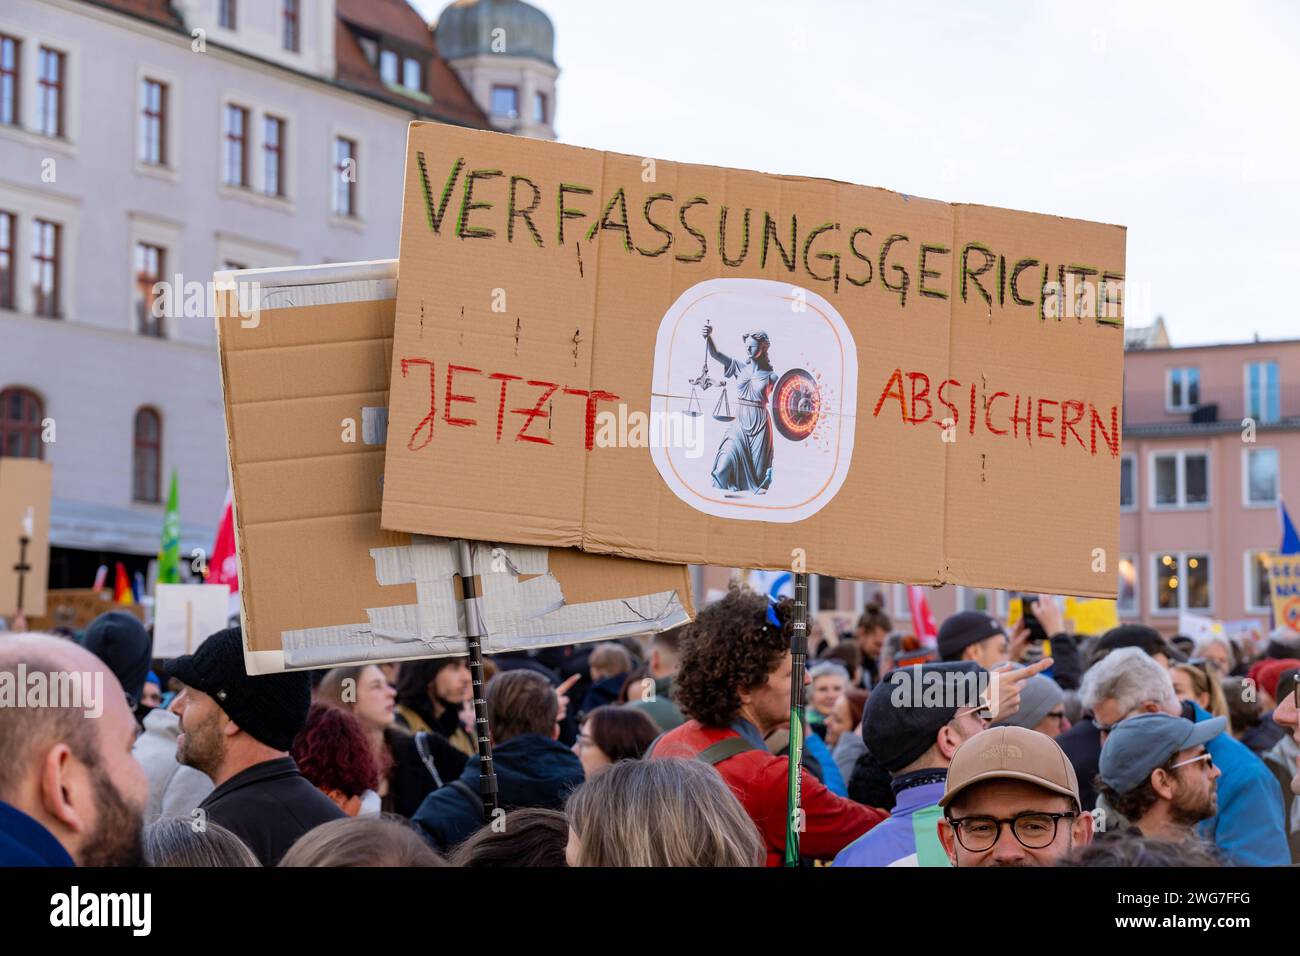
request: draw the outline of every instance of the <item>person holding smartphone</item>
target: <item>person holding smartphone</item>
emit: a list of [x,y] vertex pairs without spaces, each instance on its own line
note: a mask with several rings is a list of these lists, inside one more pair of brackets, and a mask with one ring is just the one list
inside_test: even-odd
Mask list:
[[1064,690],[1077,690],[1081,685],[1083,668],[1076,637],[1066,632],[1060,598],[1027,594],[1022,594],[1022,619],[1010,642],[1009,657],[1012,661],[1028,663],[1048,653],[1055,661],[1049,675]]

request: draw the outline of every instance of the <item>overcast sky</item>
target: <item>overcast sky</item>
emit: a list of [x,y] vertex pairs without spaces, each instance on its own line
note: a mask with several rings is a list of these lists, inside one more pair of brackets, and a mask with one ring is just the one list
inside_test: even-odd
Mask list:
[[[554,22],[559,79],[555,122],[561,142],[645,156],[845,180],[948,201],[981,203],[1123,224],[1127,227],[1127,323],[1140,326],[1163,314],[1175,345],[1300,336],[1300,308],[1289,286],[1300,276],[1300,54],[1300,5],[1277,2],[1209,3],[1101,2],[882,3],[871,0],[617,0],[535,0]],[[414,0],[424,15],[435,19],[445,0]]]

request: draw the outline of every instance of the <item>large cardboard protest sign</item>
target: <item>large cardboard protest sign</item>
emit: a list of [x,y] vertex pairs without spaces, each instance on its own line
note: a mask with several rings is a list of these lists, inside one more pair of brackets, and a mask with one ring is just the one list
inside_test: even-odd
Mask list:
[[965,584],[1109,598],[1116,593],[1125,233],[1120,227],[985,207],[956,205],[831,181],[673,163],[418,122],[409,132],[383,525],[413,532],[487,537],[656,560],[786,570],[804,554],[807,570],[853,579]]
[[1300,554],[1270,555],[1268,569],[1274,619],[1276,626],[1284,626],[1300,634]]
[[[381,530],[379,521],[397,268],[393,261],[218,274],[218,331],[247,665],[251,674],[360,662],[465,654],[463,611],[458,596],[458,561],[449,539]],[[480,583],[485,653],[650,632],[684,623],[692,613],[686,568],[547,548],[474,542],[473,570]]]
[[[29,620],[45,614],[49,568],[49,534],[52,485],[52,466],[47,462],[29,459],[0,457],[0,617],[13,617],[20,609]],[[18,608],[19,575],[23,581],[22,608]],[[24,550],[21,538],[28,539]]]

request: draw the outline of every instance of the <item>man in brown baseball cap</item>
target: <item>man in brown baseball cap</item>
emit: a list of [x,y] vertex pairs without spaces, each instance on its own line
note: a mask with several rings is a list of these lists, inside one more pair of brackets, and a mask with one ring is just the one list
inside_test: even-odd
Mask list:
[[1093,832],[1091,814],[1081,811],[1078,783],[1071,763],[1053,739],[1036,731],[1011,725],[985,730],[967,739],[954,753],[948,771],[944,796],[938,801],[945,815],[938,825],[940,839],[953,866],[1051,866],[1075,848],[1091,843]]

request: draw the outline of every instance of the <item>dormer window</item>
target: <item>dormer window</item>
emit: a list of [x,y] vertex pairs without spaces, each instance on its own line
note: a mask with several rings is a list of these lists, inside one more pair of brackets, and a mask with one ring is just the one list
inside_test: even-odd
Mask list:
[[403,59],[402,84],[406,89],[416,92],[423,91],[423,72],[421,63],[413,58],[407,57]]
[[397,85],[399,73],[399,55],[393,50],[382,50],[380,54],[380,72],[381,78],[386,84]]

